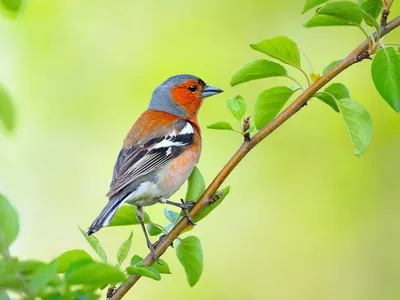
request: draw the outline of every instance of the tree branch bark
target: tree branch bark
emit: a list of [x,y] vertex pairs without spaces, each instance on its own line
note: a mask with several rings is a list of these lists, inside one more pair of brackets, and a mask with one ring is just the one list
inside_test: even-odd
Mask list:
[[[370,43],[366,40],[356,48],[345,58],[327,73],[310,86],[289,106],[273,120],[253,136],[249,141],[245,141],[215,178],[201,197],[192,208],[190,212],[191,217],[194,218],[202,209],[208,205],[208,201],[213,195],[233,170],[246,155],[253,148],[278,128],[303,107],[313,96],[317,92],[330,81],[350,66],[361,61],[369,56],[368,49]],[[182,218],[157,246],[155,250],[158,257],[162,255],[187,226],[188,222],[187,218]],[[122,284],[118,287],[111,299],[114,300],[121,299],[136,283],[141,277],[137,275],[129,276],[129,281]],[[395,18],[385,26],[381,28],[381,38],[394,29],[400,26],[400,17]],[[155,261],[150,254],[143,260],[143,264],[149,266]],[[376,39],[377,32],[373,35]]]

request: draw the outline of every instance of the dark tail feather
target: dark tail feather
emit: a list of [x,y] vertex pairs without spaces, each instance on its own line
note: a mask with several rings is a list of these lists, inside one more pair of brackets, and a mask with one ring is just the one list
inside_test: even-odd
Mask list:
[[103,227],[109,225],[112,219],[121,205],[124,203],[124,198],[121,199],[117,197],[113,199],[110,199],[108,203],[103,209],[99,215],[94,221],[90,227],[86,235],[89,236],[101,229]]

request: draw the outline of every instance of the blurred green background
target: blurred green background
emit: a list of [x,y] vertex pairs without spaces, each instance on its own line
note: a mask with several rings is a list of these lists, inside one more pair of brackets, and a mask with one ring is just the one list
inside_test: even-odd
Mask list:
[[[257,95],[265,88],[278,84],[293,84],[287,79],[262,80],[231,88],[229,82],[231,75],[245,63],[263,55],[251,50],[248,44],[279,35],[286,35],[296,41],[312,60],[316,72],[320,72],[325,65],[344,56],[365,38],[357,28],[329,28],[307,29],[301,27],[312,14],[300,15],[304,1],[295,0],[277,1],[168,1],[30,0],[17,20],[0,19],[0,80],[12,93],[18,113],[18,126],[14,133],[0,136],[0,189],[19,211],[22,230],[11,251],[23,258],[37,258],[49,261],[65,250],[80,248],[91,251],[76,225],[88,227],[104,205],[114,162],[127,131],[147,105],[153,89],[169,76],[181,73],[192,73],[225,90],[222,95],[206,100],[200,114],[204,143],[203,151],[199,166],[207,182],[211,181],[241,143],[240,137],[230,133],[207,130],[206,125],[218,121],[233,121],[226,108],[226,99],[240,93],[246,98],[251,115]],[[315,100],[261,144],[242,162],[224,184],[232,186],[231,193],[222,205],[192,232],[201,238],[204,254],[204,270],[200,282],[193,288],[188,287],[184,272],[171,248],[163,258],[169,263],[173,274],[158,282],[142,279],[127,299],[319,299],[331,300],[400,299],[400,191],[399,187],[400,119],[375,91],[370,74],[370,60],[348,69],[336,79],[349,85],[353,98],[368,108],[373,120],[374,137],[369,151],[360,158],[356,157],[340,116],[323,103]],[[97,234],[111,258],[132,228],[105,228]],[[132,254],[146,255],[147,249],[139,227],[135,227]],[[162,204],[146,209],[156,221],[164,222]],[[385,40],[400,41],[399,30]],[[175,202],[185,194],[185,186],[174,197]],[[392,15],[400,14],[399,3],[395,2]],[[291,74],[303,80],[298,71],[290,69]]]

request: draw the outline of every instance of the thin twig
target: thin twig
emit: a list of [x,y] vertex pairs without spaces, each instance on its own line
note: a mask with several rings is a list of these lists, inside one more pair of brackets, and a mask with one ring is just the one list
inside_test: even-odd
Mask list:
[[[280,114],[251,138],[250,142],[243,143],[240,147],[211,183],[207,189],[193,207],[190,212],[190,215],[193,219],[206,206],[208,201],[221,185],[228,176],[249,151],[278,128],[303,107],[320,89],[346,69],[352,65],[359,62],[363,55],[368,49],[369,40],[366,40],[354,50],[344,59],[323,76],[315,82],[307,89],[290,105]],[[155,250],[158,257],[162,256],[169,246],[183,231],[188,226],[188,222],[187,218],[182,218],[171,230],[158,245]],[[121,299],[140,278],[138,275],[131,275],[127,281],[119,286],[113,295],[112,300]],[[400,17],[397,17],[382,29],[382,37],[400,25]],[[155,261],[149,253],[142,263],[149,266]],[[374,34],[376,39],[377,33]]]

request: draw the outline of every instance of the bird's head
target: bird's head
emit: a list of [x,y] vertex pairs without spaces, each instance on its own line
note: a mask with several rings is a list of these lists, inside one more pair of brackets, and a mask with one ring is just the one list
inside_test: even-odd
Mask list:
[[183,118],[187,118],[196,115],[203,102],[204,98],[212,96],[223,92],[221,89],[208,85],[201,79],[195,76],[184,74],[185,75],[178,75],[171,77],[158,86],[153,93],[150,103],[149,108],[150,109],[162,111],[176,115]]

